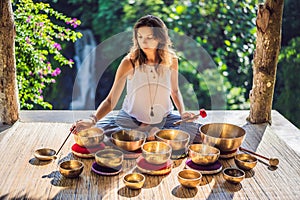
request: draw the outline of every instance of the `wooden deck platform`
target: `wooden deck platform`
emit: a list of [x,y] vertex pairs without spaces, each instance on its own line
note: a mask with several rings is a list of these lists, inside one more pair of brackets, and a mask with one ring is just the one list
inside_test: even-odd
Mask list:
[[[185,167],[186,158],[173,160],[174,165],[170,174],[162,176],[156,176],[146,175],[146,181],[144,187],[140,190],[132,190],[125,187],[122,181],[123,176],[132,171],[137,171],[135,159],[126,159],[123,163],[123,169],[120,174],[113,176],[101,176],[91,172],[91,166],[95,159],[79,159],[71,153],[71,147],[74,143],[74,138],[71,136],[59,154],[57,159],[51,162],[40,162],[33,157],[34,150],[40,147],[49,147],[57,150],[69,132],[70,125],[77,119],[89,116],[92,111],[21,111],[20,120],[11,127],[1,127],[0,140],[0,165],[1,169],[0,176],[0,199],[115,199],[151,199],[155,200],[166,199],[236,199],[300,199],[300,131],[277,111],[272,111],[272,125],[264,124],[255,125],[249,123],[245,120],[248,115],[249,111],[208,111],[208,118],[200,119],[199,123],[204,124],[210,122],[222,122],[231,123],[243,127],[246,131],[246,137],[242,146],[251,150],[269,157],[277,157],[280,161],[278,168],[271,168],[261,161],[254,169],[246,173],[246,179],[240,184],[234,185],[225,181],[221,173],[203,176],[201,184],[195,189],[188,189],[181,187],[177,179],[177,173]],[[62,160],[78,159],[85,163],[84,170],[80,177],[75,179],[67,179],[61,176],[58,170],[58,165]],[[224,168],[231,166],[235,167],[234,159],[219,159]]]

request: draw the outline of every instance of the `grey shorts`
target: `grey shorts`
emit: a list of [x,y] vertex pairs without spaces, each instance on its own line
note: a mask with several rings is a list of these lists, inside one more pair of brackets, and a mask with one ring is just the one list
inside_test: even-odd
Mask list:
[[176,121],[180,120],[181,118],[180,116],[172,113],[168,114],[167,116],[163,118],[162,122],[161,122],[157,124],[151,124],[143,127],[139,126],[143,123],[140,122],[135,118],[126,113],[124,110],[120,110],[116,115],[107,116],[97,122],[96,126],[103,129],[104,130],[106,135],[108,136],[112,133],[119,130],[124,129],[129,129],[142,130],[146,132],[148,132],[153,128],[155,127],[161,129],[179,129],[188,132],[190,135],[190,142],[193,143],[198,143],[200,142],[199,131],[199,127],[202,125],[197,123],[189,122],[184,122],[179,125],[172,124]]

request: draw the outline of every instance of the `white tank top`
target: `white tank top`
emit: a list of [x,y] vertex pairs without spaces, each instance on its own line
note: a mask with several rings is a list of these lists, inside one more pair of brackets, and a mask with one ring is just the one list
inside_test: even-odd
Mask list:
[[[158,75],[155,69],[155,66],[145,65],[144,64],[145,70],[141,69],[141,67],[136,67],[133,76],[127,79],[127,93],[124,100],[122,108],[123,110],[133,117],[135,117],[139,121],[148,124],[153,124],[160,123],[164,117],[168,115],[173,109],[173,105],[170,97],[171,93],[171,69],[167,67],[162,67],[162,72]],[[151,110],[151,106],[153,106],[153,116],[150,115]],[[151,94],[150,96],[149,88],[150,88]]]

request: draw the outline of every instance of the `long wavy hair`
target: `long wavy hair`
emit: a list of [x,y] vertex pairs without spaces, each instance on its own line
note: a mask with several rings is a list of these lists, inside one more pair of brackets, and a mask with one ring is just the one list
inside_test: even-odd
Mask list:
[[171,47],[172,43],[168,34],[168,30],[164,22],[159,18],[155,16],[151,15],[147,15],[142,17],[138,20],[134,26],[133,35],[133,45],[130,50],[130,58],[132,59],[133,63],[139,65],[137,66],[141,66],[147,62],[147,58],[146,55],[140,47],[138,43],[137,36],[138,38],[137,34],[138,28],[143,27],[151,27],[153,32],[153,38],[158,39],[159,43],[156,50],[156,55],[158,59],[158,62],[164,65],[169,66],[172,64],[172,58],[176,55]]

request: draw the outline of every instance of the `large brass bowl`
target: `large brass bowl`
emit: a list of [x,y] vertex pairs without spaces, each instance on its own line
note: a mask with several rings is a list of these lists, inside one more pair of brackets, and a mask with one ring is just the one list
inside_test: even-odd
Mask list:
[[132,173],[125,175],[123,179],[124,184],[129,188],[134,189],[139,189],[143,187],[145,180],[145,176],[143,174],[139,173]]
[[155,164],[163,164],[167,162],[170,159],[172,151],[172,147],[168,144],[164,142],[158,141],[150,141],[152,142],[147,142],[142,145],[142,155],[148,163]]
[[76,134],[74,134],[74,139],[77,144],[83,147],[91,147],[99,145],[103,140],[104,138],[104,132],[102,129],[95,127],[90,127],[92,128],[85,129],[81,131]]
[[180,150],[186,148],[188,144],[190,139],[190,135],[186,132],[181,130],[171,129],[164,129],[162,130],[156,131],[154,135],[156,140],[165,142],[169,144],[172,148],[172,150]]
[[249,154],[242,153],[240,154],[235,155],[234,160],[236,165],[240,168],[244,170],[249,170],[253,169],[256,165],[257,163],[257,159],[256,157]]
[[212,123],[208,124],[205,124],[200,127],[200,131],[202,142],[203,143],[213,146],[224,152],[228,151],[232,151],[238,149],[242,143],[244,139],[246,133],[244,129],[241,127],[232,124],[222,123]]
[[194,163],[201,165],[208,165],[216,162],[218,159],[220,155],[220,150],[214,147],[204,144],[193,144],[189,146],[188,152],[189,156]]
[[198,186],[201,182],[202,174],[199,172],[195,170],[187,169],[183,169],[185,170],[180,171],[177,176],[178,180],[182,186],[189,188],[194,188]]
[[97,164],[103,167],[114,168],[116,168],[122,165],[124,159],[124,155],[122,151],[114,149],[102,149],[104,150],[97,151],[95,154],[95,160]]
[[59,164],[59,171],[64,177],[69,178],[75,178],[79,176],[82,172],[84,167],[84,164],[81,162],[77,160],[68,160],[70,161],[65,161]]
[[140,131],[134,130],[122,130],[112,133],[111,138],[112,142],[118,147],[124,150],[129,151],[134,151],[140,148],[145,141],[147,137],[146,133]]
[[225,168],[222,173],[223,173],[223,176],[225,180],[231,183],[237,184],[241,182],[245,177],[245,172],[243,170],[236,168]]

